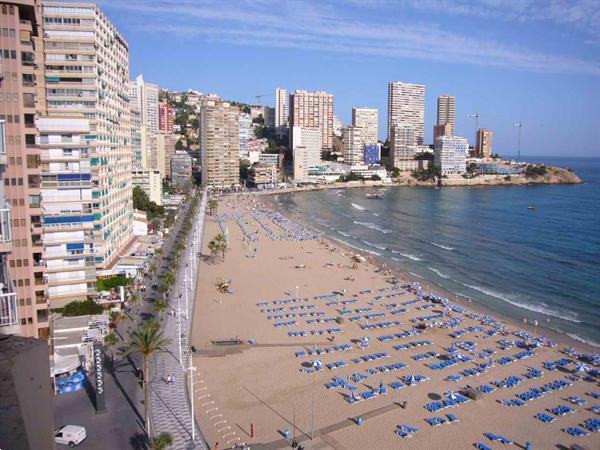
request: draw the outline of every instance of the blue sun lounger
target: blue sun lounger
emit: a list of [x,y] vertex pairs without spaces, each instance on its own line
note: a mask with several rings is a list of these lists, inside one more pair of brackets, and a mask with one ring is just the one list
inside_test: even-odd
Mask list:
[[479,450],[492,450],[491,448],[484,444],[480,442],[474,444],[475,448]]

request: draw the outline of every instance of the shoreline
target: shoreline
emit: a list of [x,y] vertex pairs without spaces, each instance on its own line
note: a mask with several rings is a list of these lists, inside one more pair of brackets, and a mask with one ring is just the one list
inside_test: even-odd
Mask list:
[[289,217],[302,225],[319,233],[324,241],[343,248],[348,252],[359,254],[366,259],[368,263],[376,267],[384,266],[391,271],[391,276],[397,276],[407,283],[418,282],[423,289],[428,288],[435,295],[446,298],[450,301],[479,314],[488,315],[496,319],[502,323],[535,335],[543,335],[555,343],[559,347],[572,347],[583,353],[596,353],[600,349],[589,343],[578,340],[565,333],[547,327],[542,324],[537,327],[529,323],[520,322],[514,318],[492,310],[476,300],[475,298],[471,299],[467,296],[456,294],[428,279],[416,277],[395,267],[382,256],[375,255],[364,249],[355,247],[331,236],[324,231],[308,223],[296,213],[290,213],[279,206],[273,197],[266,200],[269,208]]

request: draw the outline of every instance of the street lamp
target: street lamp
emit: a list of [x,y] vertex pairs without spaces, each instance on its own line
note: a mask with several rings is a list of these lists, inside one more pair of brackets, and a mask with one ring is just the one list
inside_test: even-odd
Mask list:
[[518,122],[513,124],[514,127],[518,128],[518,148],[517,161],[518,163],[520,159],[521,145],[521,136],[522,122]]
[[195,428],[194,407],[194,398],[193,394],[195,389],[193,389],[194,385],[193,375],[197,368],[193,364],[193,359],[190,353],[189,364],[185,371],[189,371],[190,388],[189,390],[191,409],[191,415],[192,441],[195,441]]

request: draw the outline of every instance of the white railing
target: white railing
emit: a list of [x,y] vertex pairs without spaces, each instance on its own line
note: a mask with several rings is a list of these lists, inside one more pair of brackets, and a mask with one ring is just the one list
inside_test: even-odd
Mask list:
[[11,231],[10,222],[11,220],[10,209],[6,208],[2,208],[0,211],[0,243],[5,243],[11,241]]
[[5,294],[0,294],[0,326],[10,326],[19,324],[18,313],[17,300],[16,293],[7,293]]

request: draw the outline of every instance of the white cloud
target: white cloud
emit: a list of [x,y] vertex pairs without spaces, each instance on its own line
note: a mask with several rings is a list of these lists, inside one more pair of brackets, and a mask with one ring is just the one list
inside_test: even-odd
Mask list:
[[[600,64],[575,57],[549,54],[445,30],[436,25],[392,22],[381,23],[356,15],[348,14],[348,6],[302,1],[279,2],[263,1],[221,1],[216,3],[207,1],[145,0],[147,1],[109,2],[103,3],[131,16],[131,22],[136,26],[147,31],[171,33],[190,36],[198,36],[204,39],[234,44],[278,48],[294,48],[328,52],[356,54],[398,59],[412,59],[502,67],[547,73],[600,75]],[[431,4],[442,8],[448,3],[444,0],[430,0]],[[570,15],[570,21],[584,20],[574,11]],[[503,4],[494,0],[480,0],[476,5],[496,3]],[[478,14],[476,9],[463,14]],[[464,9],[470,5],[465,2]]]

